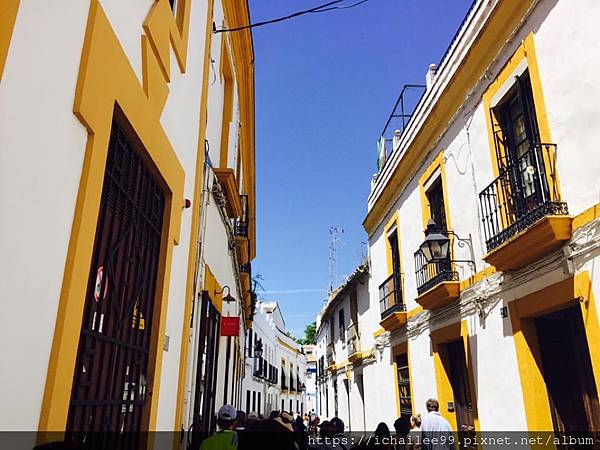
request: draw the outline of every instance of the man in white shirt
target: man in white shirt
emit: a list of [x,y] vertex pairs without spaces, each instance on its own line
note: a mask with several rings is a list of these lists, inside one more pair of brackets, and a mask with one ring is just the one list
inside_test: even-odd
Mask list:
[[439,414],[439,402],[435,399],[428,399],[426,403],[426,408],[428,412],[422,419],[421,427],[422,439],[422,450],[439,450],[454,449],[454,439],[449,422]]

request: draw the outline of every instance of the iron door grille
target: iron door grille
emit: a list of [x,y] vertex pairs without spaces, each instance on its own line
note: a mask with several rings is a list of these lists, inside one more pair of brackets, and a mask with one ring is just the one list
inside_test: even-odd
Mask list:
[[163,192],[121,127],[113,119],[91,266],[90,270],[66,430],[76,432],[105,431],[122,432],[143,430],[142,416],[147,398],[149,349],[151,336],[165,197]]

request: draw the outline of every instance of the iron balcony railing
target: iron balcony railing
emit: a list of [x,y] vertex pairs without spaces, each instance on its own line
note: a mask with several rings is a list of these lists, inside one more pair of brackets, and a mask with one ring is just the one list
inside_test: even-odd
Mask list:
[[379,148],[380,153],[378,163],[378,168],[380,172],[383,167],[392,154],[399,146],[402,135],[412,119],[413,114],[425,93],[426,89],[426,85],[406,84],[403,87],[388,119],[385,124],[381,134],[382,143],[381,139],[379,145],[385,148]]
[[439,261],[428,262],[420,249],[414,255],[415,268],[416,272],[417,289],[418,295],[422,294],[443,282],[452,281],[459,281],[459,275],[456,269],[456,261],[451,260],[450,258]]
[[360,351],[360,342],[358,328],[353,322],[348,326],[346,334],[347,338],[348,354],[351,355]]
[[397,273],[392,273],[379,287],[380,309],[381,317],[383,318],[394,312],[406,311],[406,307],[403,301],[401,286],[401,274]]
[[249,233],[248,232],[248,195],[241,195],[242,207],[242,213],[241,217],[235,220],[235,224],[234,229],[236,236],[248,237]]
[[317,379],[320,380],[326,376],[325,365],[325,359],[322,355],[319,359],[317,369]]
[[500,168],[498,177],[479,194],[480,205],[487,250],[489,252],[546,216],[553,215],[568,215],[568,209],[567,204],[561,200],[557,179],[555,158],[556,144],[535,144],[515,161]]
[[262,377],[263,371],[263,359],[262,357],[260,358],[256,358],[256,362],[254,370],[254,376],[258,377]]
[[334,365],[335,363],[335,350],[334,345],[333,343],[329,343],[328,345],[327,343],[326,356],[326,362],[328,367]]

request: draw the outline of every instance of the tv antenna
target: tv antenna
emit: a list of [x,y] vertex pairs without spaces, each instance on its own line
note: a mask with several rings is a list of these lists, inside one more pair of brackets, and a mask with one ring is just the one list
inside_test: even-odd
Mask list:
[[336,284],[337,276],[337,245],[341,240],[341,236],[344,232],[343,228],[339,228],[335,226],[331,226],[329,229],[330,238],[329,257],[329,293],[333,292],[334,286]]

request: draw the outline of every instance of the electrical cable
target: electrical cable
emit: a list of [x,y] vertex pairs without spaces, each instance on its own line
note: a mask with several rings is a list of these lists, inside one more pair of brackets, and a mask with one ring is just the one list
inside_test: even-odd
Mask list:
[[311,13],[318,13],[341,9],[350,9],[365,3],[370,0],[360,0],[350,5],[342,6],[332,6],[347,0],[335,0],[316,7],[300,11],[274,19],[258,22],[245,26],[234,28],[223,28],[218,30],[214,30],[214,33],[234,32],[280,22]]

